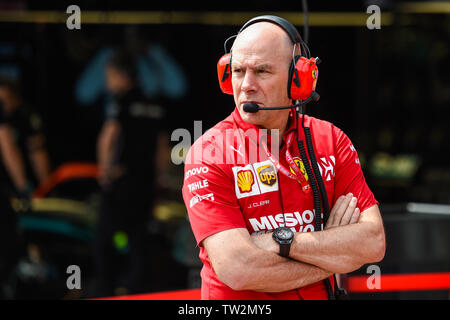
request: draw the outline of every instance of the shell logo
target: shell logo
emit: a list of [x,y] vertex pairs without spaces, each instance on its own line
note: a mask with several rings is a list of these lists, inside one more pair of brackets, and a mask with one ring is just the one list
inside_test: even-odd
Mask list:
[[250,192],[254,183],[254,179],[253,174],[251,170],[244,170],[237,173],[237,178],[238,176],[237,182],[239,189],[241,193]]

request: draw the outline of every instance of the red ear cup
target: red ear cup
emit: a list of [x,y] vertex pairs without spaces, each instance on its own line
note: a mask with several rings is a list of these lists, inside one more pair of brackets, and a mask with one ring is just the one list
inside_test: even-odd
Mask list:
[[221,89],[223,93],[232,95],[233,93],[232,83],[231,78],[231,53],[228,53],[221,57],[217,64],[217,69],[219,84]]
[[318,76],[318,69],[316,63],[316,59],[312,58],[308,59],[304,57],[301,57],[296,60],[295,68],[291,68],[290,75],[291,73],[291,79],[288,85],[288,90],[289,98],[293,100],[306,100],[311,94],[315,90]]

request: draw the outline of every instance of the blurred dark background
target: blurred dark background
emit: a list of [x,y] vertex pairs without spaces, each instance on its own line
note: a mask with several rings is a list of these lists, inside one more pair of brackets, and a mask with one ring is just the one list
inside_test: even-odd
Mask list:
[[[202,120],[203,132],[229,115],[234,108],[233,99],[221,93],[217,81],[216,64],[223,52],[223,40],[234,34],[248,18],[262,13],[287,14],[303,23],[301,0],[287,4],[270,1],[238,1],[189,3],[175,7],[164,2],[79,1],[75,3],[64,1],[1,1],[0,6],[0,74],[13,77],[20,82],[23,96],[42,116],[53,169],[69,162],[96,162],[96,140],[103,121],[105,102],[100,96],[83,100],[77,89],[90,65],[105,48],[131,46],[157,48],[175,69],[175,78],[165,77],[166,83],[150,94],[162,102],[169,114],[169,135],[175,128],[184,128],[193,133],[194,120]],[[448,2],[437,2],[443,5],[433,10],[417,6],[409,6],[411,2],[375,1],[329,2],[309,1],[308,8],[310,12],[309,45],[312,55],[322,59],[317,90],[321,95],[320,102],[307,108],[309,114],[331,122],[344,130],[358,150],[367,181],[379,202],[386,219],[410,214],[410,202],[450,205],[450,133],[448,111],[450,100],[450,44],[450,19]],[[171,165],[170,190],[160,196],[163,212],[169,211],[148,228],[153,245],[152,260],[161,260],[159,273],[178,274],[169,281],[163,281],[157,274],[148,292],[195,287],[199,268],[195,248],[186,248],[186,243],[195,245],[179,205],[182,201],[180,190],[183,179],[183,166]],[[424,268],[402,269],[399,261],[389,262],[392,255],[388,252],[383,272],[449,271],[449,250],[440,251]],[[48,298],[81,297],[82,293],[71,295],[64,290],[65,282],[51,286],[23,281],[19,297],[36,298],[45,290]],[[380,5],[382,16],[381,29],[369,30],[365,24],[339,20],[339,14],[352,13],[368,16],[365,9],[372,4]],[[73,245],[80,250],[79,258],[62,258],[49,249],[48,259],[60,268],[74,263],[84,266],[88,275],[91,267],[85,249],[86,240]],[[155,12],[155,18],[142,23],[108,23],[108,12]],[[71,3],[81,7],[81,30],[69,30],[64,20],[66,9]],[[402,246],[409,242],[410,233],[401,237],[401,224],[391,227],[387,224],[388,239],[396,243],[400,253],[408,255]],[[449,230],[448,215],[439,215],[440,234],[447,234]],[[209,12],[214,19],[222,12],[224,17],[235,17],[228,23],[208,22]],[[324,21],[313,15],[322,12],[335,13],[336,17]],[[87,12],[100,12],[105,15],[98,21]],[[437,241],[447,249],[450,242],[448,237]],[[76,186],[68,194],[73,197],[81,189]],[[65,278],[64,274],[55,271],[55,279]],[[421,212],[404,221],[420,219]],[[25,19],[20,13],[37,14]],[[448,299],[448,289],[440,293]],[[302,23],[298,23],[298,30],[303,33]],[[35,243],[46,237],[41,233]],[[426,244],[423,252],[431,252]],[[394,295],[389,298],[410,297]],[[181,213],[170,213],[170,208]]]

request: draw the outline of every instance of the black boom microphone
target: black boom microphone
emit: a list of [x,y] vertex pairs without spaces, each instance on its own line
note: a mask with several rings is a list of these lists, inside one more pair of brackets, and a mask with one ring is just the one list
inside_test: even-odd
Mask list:
[[255,113],[259,111],[260,110],[274,110],[287,109],[294,108],[297,106],[295,105],[286,106],[278,107],[261,107],[257,104],[252,102],[253,103],[244,103],[243,106],[243,110],[246,112],[251,113]]
[[299,103],[288,106],[272,107],[261,107],[257,104],[253,102],[243,104],[243,111],[250,113],[255,113],[259,111],[260,110],[274,110],[289,109],[294,108],[312,101],[316,102],[320,99],[320,95],[317,92],[313,91],[310,96],[306,100],[302,101]]

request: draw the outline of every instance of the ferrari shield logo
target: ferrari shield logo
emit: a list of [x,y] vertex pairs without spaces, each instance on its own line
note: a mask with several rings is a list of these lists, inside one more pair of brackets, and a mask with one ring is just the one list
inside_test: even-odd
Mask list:
[[[302,161],[299,157],[294,157],[294,159],[293,159],[303,175],[306,181],[309,181],[308,175],[307,175],[305,167]],[[294,171],[291,167],[290,170],[294,175],[295,173]]]

